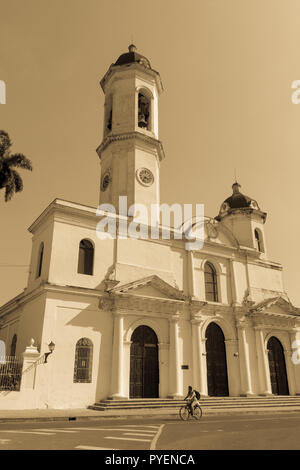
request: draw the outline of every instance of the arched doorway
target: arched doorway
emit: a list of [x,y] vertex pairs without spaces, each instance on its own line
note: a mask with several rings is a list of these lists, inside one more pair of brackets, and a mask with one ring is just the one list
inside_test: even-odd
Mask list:
[[157,398],[158,396],[159,375],[158,360],[158,342],[156,334],[150,327],[142,325],[136,328],[132,335],[131,340],[132,342],[130,352],[130,398]]
[[224,335],[220,327],[215,323],[210,323],[206,331],[206,348],[207,370],[207,374],[208,396],[229,396],[228,385],[226,355]]
[[288,383],[287,376],[285,360],[283,348],[281,342],[275,337],[271,337],[267,344],[270,373],[272,393],[276,395],[289,395]]

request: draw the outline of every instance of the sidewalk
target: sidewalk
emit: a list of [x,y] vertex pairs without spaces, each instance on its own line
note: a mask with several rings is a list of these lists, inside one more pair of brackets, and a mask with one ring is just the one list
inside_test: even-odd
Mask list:
[[[43,421],[68,421],[114,419],[139,418],[161,418],[174,417],[178,416],[178,410],[176,409],[158,409],[132,410],[99,411],[86,409],[51,409],[15,410],[0,410],[0,423],[6,422]],[[216,409],[207,407],[203,408],[203,417],[208,416],[251,415],[277,414],[296,413],[300,413],[300,406],[294,406],[274,407],[240,408],[228,408]]]

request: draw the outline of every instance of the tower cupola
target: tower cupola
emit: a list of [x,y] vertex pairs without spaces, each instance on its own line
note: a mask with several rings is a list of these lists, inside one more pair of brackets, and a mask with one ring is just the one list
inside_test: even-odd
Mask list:
[[[220,209],[219,214],[215,219],[220,220],[225,216],[237,210],[255,210],[260,211],[259,205],[258,205],[257,201],[250,197],[245,195],[240,192],[241,185],[237,182],[234,182],[232,186],[232,195],[226,199],[222,204]],[[266,213],[262,212],[261,213],[262,218],[266,219]]]
[[263,226],[266,220],[267,214],[261,210],[256,200],[240,192],[241,185],[237,182],[232,185],[232,195],[225,199],[220,208],[218,216],[214,218],[229,228],[235,236],[240,244],[242,246],[256,249],[260,253],[266,253],[266,246],[264,238],[264,230]]

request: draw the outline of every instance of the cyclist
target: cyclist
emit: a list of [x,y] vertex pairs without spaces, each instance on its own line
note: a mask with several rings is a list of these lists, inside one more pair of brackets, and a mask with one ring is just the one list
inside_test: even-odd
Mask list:
[[192,387],[193,386],[188,386],[188,393],[184,399],[185,400],[189,400],[188,406],[189,406],[191,413],[192,417],[193,415],[194,409],[198,404],[199,406],[199,402],[197,399],[196,394]]

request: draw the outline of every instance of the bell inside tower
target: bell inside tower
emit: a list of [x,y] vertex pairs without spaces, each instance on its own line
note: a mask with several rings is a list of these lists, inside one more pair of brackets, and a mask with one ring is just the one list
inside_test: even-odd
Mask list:
[[150,101],[144,94],[140,93],[138,95],[138,126],[142,128],[145,128],[149,130],[150,116]]

